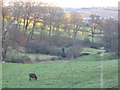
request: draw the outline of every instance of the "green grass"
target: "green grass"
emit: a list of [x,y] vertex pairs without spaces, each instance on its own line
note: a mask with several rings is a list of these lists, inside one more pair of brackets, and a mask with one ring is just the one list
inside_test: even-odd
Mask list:
[[0,89],[2,89],[2,63],[0,63]]
[[[78,58],[78,59],[62,61],[58,61],[50,62],[52,61],[46,62],[37,63],[29,64],[21,64],[7,63],[3,63],[3,88],[7,87],[8,88],[73,88],[99,88],[100,86],[100,78],[101,62],[99,61],[95,58],[93,58],[95,56],[93,55],[85,59],[84,61],[85,57]],[[103,71],[104,79],[103,77],[104,84],[104,88],[108,88],[113,87],[118,85],[118,61],[116,60],[106,60],[108,61],[103,61]],[[38,79],[36,82],[35,80],[29,81],[28,78],[28,74],[31,73],[36,73],[38,77]],[[95,59],[90,61],[90,57],[92,58]]]
[[100,54],[93,54],[80,57],[78,58],[82,61],[105,61],[109,60],[110,62],[110,60],[113,56],[114,53],[105,53],[104,56],[101,57]]

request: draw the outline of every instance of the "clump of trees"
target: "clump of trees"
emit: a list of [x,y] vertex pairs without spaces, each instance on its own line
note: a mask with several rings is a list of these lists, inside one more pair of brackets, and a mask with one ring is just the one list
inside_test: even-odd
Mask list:
[[[79,57],[83,47],[95,47],[99,48],[100,46],[104,46],[107,50],[112,51],[116,51],[117,49],[117,30],[116,26],[117,24],[117,20],[111,19],[104,19],[97,15],[92,15],[90,16],[90,20],[87,22],[85,22],[81,13],[77,12],[65,12],[62,8],[50,5],[46,3],[38,2],[40,3],[32,2],[15,2],[7,6],[2,5],[2,54],[4,61],[6,58],[6,56],[9,48],[15,49],[16,51],[20,51],[19,48],[21,47],[25,47],[24,52],[29,53],[40,53],[45,54],[56,55],[64,57],[73,58]],[[94,39],[99,38],[101,39],[101,43],[96,43]],[[85,35],[85,38],[82,40],[79,39],[79,35]]]

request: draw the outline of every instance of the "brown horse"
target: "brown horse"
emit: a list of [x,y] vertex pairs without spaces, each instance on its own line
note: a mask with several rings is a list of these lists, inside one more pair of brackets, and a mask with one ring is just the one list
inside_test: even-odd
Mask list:
[[29,80],[33,79],[36,80],[37,80],[37,77],[35,73],[30,73],[29,76]]

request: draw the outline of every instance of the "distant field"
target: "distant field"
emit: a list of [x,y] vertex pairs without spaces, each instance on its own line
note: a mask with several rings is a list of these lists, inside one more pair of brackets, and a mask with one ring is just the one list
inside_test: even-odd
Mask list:
[[[101,61],[97,59],[100,59],[100,57],[95,58],[97,57],[94,55],[90,55],[86,56],[83,56],[77,59],[72,60],[60,61],[53,61],[29,64],[21,64],[7,63],[3,63],[3,88],[73,88],[99,88],[100,86],[100,81]],[[118,85],[118,60],[105,60],[107,61],[103,61],[103,87],[105,88],[109,88],[114,87]],[[28,74],[31,73],[36,73],[38,77],[38,79],[36,82],[35,80],[29,81],[28,78]]]

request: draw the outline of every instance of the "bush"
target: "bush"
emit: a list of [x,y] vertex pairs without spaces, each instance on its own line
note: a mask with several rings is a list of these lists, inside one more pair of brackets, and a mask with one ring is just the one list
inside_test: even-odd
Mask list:
[[29,42],[26,46],[26,52],[31,53],[36,53],[45,54],[54,55],[61,56],[61,50],[57,47],[53,45],[54,46],[50,46],[50,43],[49,43],[45,41],[40,41],[42,42],[36,41],[33,41]]
[[[27,43],[26,48],[26,52],[29,53],[34,53],[47,54],[52,55],[61,56],[65,58],[67,55],[68,57],[72,56],[76,58],[77,57],[80,55],[80,51],[82,44],[81,46],[81,42],[82,41],[78,40],[75,41],[69,38],[64,37],[60,36],[59,37],[54,35],[55,36],[50,37],[50,39],[42,41],[38,40],[32,40]],[[69,48],[69,49],[69,50],[67,53],[66,48]],[[73,45],[75,42],[75,46]],[[69,47],[72,47],[70,48]]]
[[22,55],[16,55],[12,56],[11,54],[11,56],[7,58],[6,62],[19,63],[31,63],[32,62],[30,58],[26,55],[20,56]]
[[62,60],[63,58],[59,56],[60,57],[53,57],[52,56],[51,61],[59,60]]
[[50,56],[51,55],[61,56],[62,54],[61,49],[53,47],[50,52]]
[[67,50],[66,57],[69,58],[75,58],[79,57],[82,50],[83,49],[79,46],[75,45],[71,47]]
[[50,53],[50,47],[48,42],[42,41],[43,42],[35,41],[31,41],[33,42],[29,42],[26,46],[26,52],[31,53],[35,53],[48,54]]

